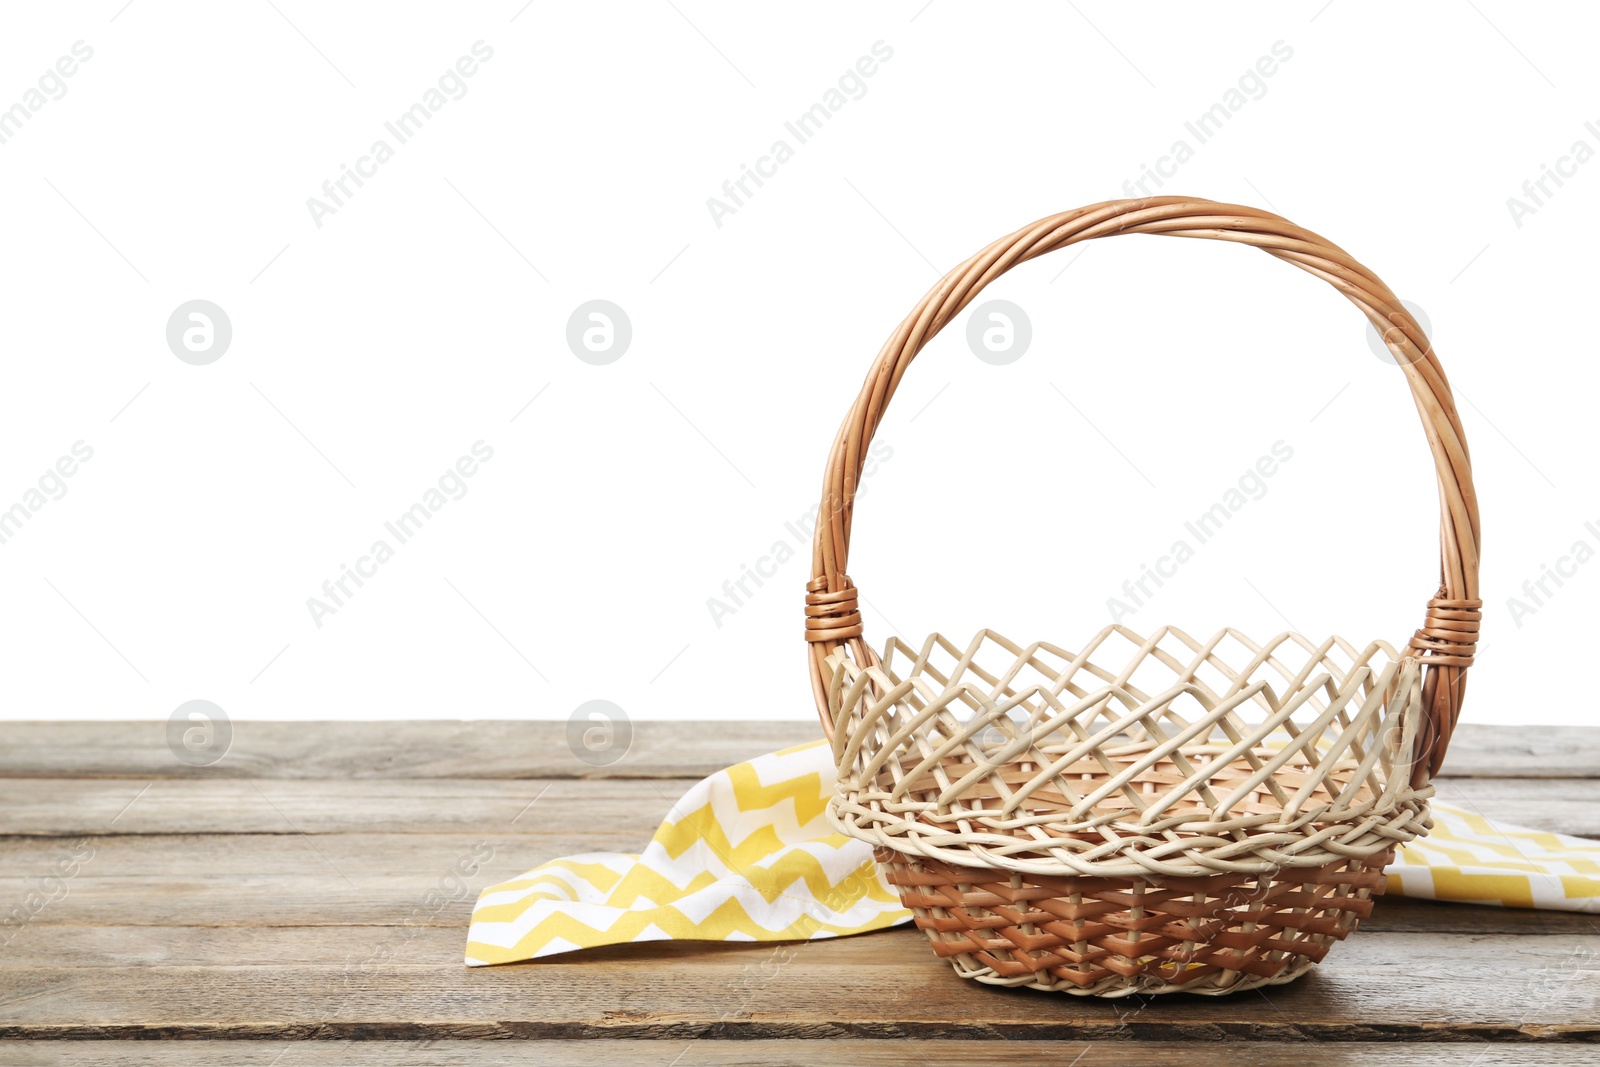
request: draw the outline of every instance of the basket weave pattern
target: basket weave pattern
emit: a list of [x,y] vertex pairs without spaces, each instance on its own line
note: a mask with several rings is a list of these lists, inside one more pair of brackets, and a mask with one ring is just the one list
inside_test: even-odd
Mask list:
[[843,832],[872,843],[918,925],[962,975],[988,982],[1100,995],[1178,990],[1214,993],[1291,980],[1366,917],[1395,845],[1427,831],[1430,788],[1412,787],[1409,761],[1422,715],[1419,667],[1380,641],[1360,651],[1335,638],[1318,645],[1285,633],[1260,646],[1231,630],[1202,643],[1173,628],[1145,638],[1123,627],[1109,627],[1076,655],[1044,643],[1024,648],[987,631],[962,650],[936,634],[918,651],[892,640],[878,665],[863,668],[838,655],[829,699],[841,779],[829,815]]
[[951,961],[959,975],[987,983],[1107,997],[1180,991],[1216,995],[1291,981],[1322,959],[1334,941],[1343,940],[1371,910],[1372,898],[1382,893],[1391,852],[1312,868],[1290,869],[1241,881],[1234,875],[1164,880],[1158,887],[1143,879],[1098,879],[1016,875],[974,883],[972,869],[908,860],[891,850],[880,850],[877,857],[938,955]]
[[[1175,197],[1106,202],[1049,217],[995,242],[949,272],[907,316],[886,342],[835,438],[825,473],[804,615],[813,695],[838,762],[839,788],[828,812],[839,830],[870,843],[933,946],[960,974],[980,981],[1103,996],[1182,990],[1219,994],[1289,980],[1316,963],[1368,913],[1395,847],[1429,830],[1427,800],[1461,708],[1481,621],[1478,506],[1464,433],[1444,371],[1420,326],[1378,277],[1328,240],[1261,209]],[[1145,233],[1252,245],[1332,285],[1365,314],[1393,353],[1414,398],[1434,463],[1440,515],[1440,573],[1421,626],[1400,652],[1380,640],[1365,647],[1286,634],[1260,645],[1231,629],[1201,643],[1172,628],[1147,637],[1110,627],[1075,654],[1050,644],[1017,645],[987,630],[963,650],[935,634],[918,651],[894,640],[879,657],[864,640],[858,593],[847,569],[855,496],[872,438],[910,363],[991,282],[1016,265],[1087,239]]]

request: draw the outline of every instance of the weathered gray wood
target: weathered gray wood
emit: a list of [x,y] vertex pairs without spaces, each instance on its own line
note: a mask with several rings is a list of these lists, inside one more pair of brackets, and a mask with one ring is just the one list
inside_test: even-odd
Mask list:
[[[514,877],[546,860],[586,849],[636,851],[643,839],[634,835],[572,829],[547,837],[495,834],[355,834],[306,837],[271,834],[107,837],[88,839],[94,854],[66,884],[66,896],[47,905],[17,937],[16,946],[35,952],[33,928],[86,923],[99,926],[211,927],[436,925],[463,937],[472,902],[483,887]],[[1363,929],[1455,933],[1588,932],[1600,927],[1600,918],[1576,914],[1406,900],[1386,897]],[[6,865],[0,879],[1,915],[27,894],[78,841],[36,837],[0,839]],[[0,966],[18,956],[0,953]]]
[[[179,762],[166,745],[166,722],[11,722],[0,724],[0,777],[155,778],[563,778],[698,777],[761,753],[817,739],[821,730],[811,721],[743,722],[635,722],[629,755],[609,767],[594,767],[576,758],[568,747],[566,722],[508,720],[368,722],[269,722],[245,720],[233,723],[234,739],[228,755],[215,766],[195,768]],[[1600,778],[1600,728],[1563,726],[1495,726],[1463,724],[1452,742],[1444,770],[1447,777]]]
[[1600,838],[1600,778],[1527,779],[1483,777],[1437,780],[1437,798],[1500,823],[1518,825],[1535,830],[1561,833],[1589,838]]
[[760,754],[822,737],[815,722],[635,722],[626,756],[607,766],[594,766],[578,758],[569,746],[567,722],[505,720],[352,722],[274,722],[248,720],[234,722],[232,745],[218,764],[192,768],[176,758],[166,742],[167,722],[0,722],[5,742],[0,748],[0,777],[337,779],[356,778],[420,779],[431,778],[529,779],[574,778],[700,777]]
[[[66,836],[84,834],[434,832],[561,833],[572,826],[570,815],[580,815],[583,828],[637,833],[642,845],[694,779],[520,780],[426,779],[282,780],[92,780],[0,778],[0,834]],[[1438,781],[1438,797],[1501,822],[1587,837],[1600,837],[1600,779],[1517,779],[1461,778]]]
[[366,1037],[688,1038],[718,1036],[744,1039],[841,1037],[1096,1040],[1119,1038],[1214,1040],[1234,1035],[1270,1041],[1599,1039],[1600,936],[1355,935],[1311,975],[1291,985],[1239,997],[1157,997],[1154,1002],[1092,1000],[986,987],[960,980],[914,930],[894,930],[857,938],[782,946],[670,943],[598,950],[586,957],[497,968],[465,968],[453,961],[403,965],[140,966],[133,981],[120,969],[47,965],[0,969],[0,1037],[133,1037],[137,1036]]
[[924,1067],[1249,1067],[1348,1067],[1389,1064],[1421,1067],[1593,1067],[1596,1050],[1580,1045],[1522,1044],[1506,1045],[1375,1042],[1339,1045],[1313,1042],[1212,1040],[1182,1043],[1125,1040],[1073,1041],[863,1040],[701,1040],[692,1042],[635,1040],[495,1041],[433,1040],[410,1042],[327,1040],[316,1041],[204,1040],[154,1043],[146,1041],[16,1041],[0,1044],[0,1067],[609,1067],[641,1065],[697,1067],[887,1067],[912,1063]]
[[1460,725],[1451,741],[1442,773],[1447,777],[1549,778],[1600,778],[1600,726],[1485,725],[1468,723]]
[[[398,962],[409,964],[454,964],[462,961],[472,901],[468,898],[426,904],[414,890],[390,906],[374,906],[346,926],[333,922],[339,917],[326,908],[320,916],[308,914],[302,925],[279,924],[268,914],[252,925],[242,911],[228,924],[179,926],[142,923],[119,925],[40,921],[23,928],[0,958],[0,970],[35,967],[43,960],[57,967],[137,967],[150,964],[199,967],[358,964],[382,948],[393,948]],[[1594,916],[1566,913],[1385,898],[1354,936],[1363,940],[1395,933],[1481,936],[1507,934],[1540,935],[1570,939],[1600,933]],[[283,886],[283,892],[306,892],[307,886]],[[1343,945],[1331,959],[1336,964],[1343,962]],[[566,956],[567,962],[582,962],[584,955]],[[1561,942],[1548,940],[1541,943],[1560,949]]]
[[347,780],[216,780],[0,779],[0,834],[65,836],[86,834],[325,833],[367,832],[394,833],[479,832],[537,834],[567,833],[581,813],[581,828],[604,832],[631,832],[644,843],[695,779],[579,780],[365,779]]
[[[80,838],[95,850],[58,899],[0,946],[0,1038],[0,1067],[14,1063],[419,1063],[733,1063],[1070,1063],[1241,1064],[1400,1061],[1492,1064],[1593,1062],[1575,1042],[1600,1042],[1600,921],[1593,917],[1390,899],[1312,975],[1293,985],[1226,999],[1177,997],[1109,1002],[992,989],[960,981],[913,930],[801,945],[664,944],[618,947],[507,968],[462,967],[466,924],[477,889],[562,854],[597,849],[636,851],[692,780],[729,763],[812,736],[810,724],[642,724],[631,756],[609,768],[589,768],[566,749],[565,724],[484,723],[241,724],[233,753],[216,768],[188,769],[166,750],[163,724],[0,724],[0,915],[19,902]],[[1458,737],[1439,795],[1494,819],[1600,837],[1600,731],[1495,728]],[[100,1038],[195,1038],[170,1046]],[[533,1039],[536,1045],[473,1042],[498,1037]]]

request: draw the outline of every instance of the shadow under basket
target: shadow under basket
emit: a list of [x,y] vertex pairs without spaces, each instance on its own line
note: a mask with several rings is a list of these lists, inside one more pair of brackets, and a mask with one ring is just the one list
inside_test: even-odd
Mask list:
[[[964,651],[936,634],[918,652],[896,639],[871,668],[838,655],[829,696],[840,781],[828,813],[838,830],[869,843],[917,925],[961,976],[995,984],[1100,996],[1179,991],[1217,994],[1290,981],[1319,961],[1369,914],[1396,846],[1427,831],[1429,786],[1412,787],[1412,758],[1421,718],[1420,665],[1379,641],[1360,651],[1337,638],[1318,643],[1286,633],[1261,646],[1230,629],[1201,644],[1174,628],[1148,638],[1111,626],[1077,655],[1044,643],[1023,648],[985,630]],[[1121,647],[1111,669],[1098,665]]]

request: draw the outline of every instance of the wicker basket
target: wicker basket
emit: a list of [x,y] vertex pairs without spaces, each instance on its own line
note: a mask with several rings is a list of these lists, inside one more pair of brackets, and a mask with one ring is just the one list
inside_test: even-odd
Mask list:
[[[1431,784],[1458,716],[1482,615],[1477,586],[1479,522],[1466,441],[1446,378],[1421,328],[1382,282],[1335,245],[1266,211],[1200,200],[1163,197],[1100,204],[1050,217],[1003,238],[952,270],[902,322],[882,351],[834,442],[825,478],[805,610],[814,695],[840,771],[829,817],[840,831],[869,843],[933,948],[963,976],[994,984],[1103,996],[1180,991],[1219,994],[1289,981],[1306,971],[1369,914],[1396,846],[1428,832]],[[1202,642],[1169,627],[1147,636],[1113,625],[1076,651],[1048,644],[1019,645],[986,630],[964,648],[934,634],[918,650],[892,640],[880,658],[864,643],[856,590],[846,571],[854,496],[870,441],[909,363],[989,282],[1020,262],[1092,238],[1138,232],[1250,243],[1332,284],[1367,314],[1397,358],[1411,387],[1436,464],[1441,505],[1441,581],[1406,648],[1282,634],[1260,643],[1230,629]]]

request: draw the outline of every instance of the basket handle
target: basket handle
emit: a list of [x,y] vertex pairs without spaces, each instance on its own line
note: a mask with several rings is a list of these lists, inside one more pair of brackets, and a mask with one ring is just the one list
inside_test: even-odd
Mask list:
[[992,281],[1021,262],[1093,238],[1139,233],[1230,241],[1253,245],[1331,284],[1366,314],[1399,361],[1409,383],[1435,461],[1441,510],[1439,585],[1406,652],[1426,665],[1423,693],[1425,718],[1418,744],[1417,779],[1436,774],[1461,709],[1467,668],[1472,664],[1481,614],[1478,584],[1480,525],[1469,455],[1461,423],[1447,379],[1421,327],[1382,281],[1332,242],[1261,209],[1181,197],[1156,197],[1105,202],[1048,217],[998,240],[950,271],[910,312],[883,347],[833,443],[825,473],[805,613],[811,680],[825,734],[834,733],[828,707],[829,657],[843,647],[863,667],[879,662],[863,638],[857,591],[846,570],[854,499],[871,439],[908,366],[922,348]]

